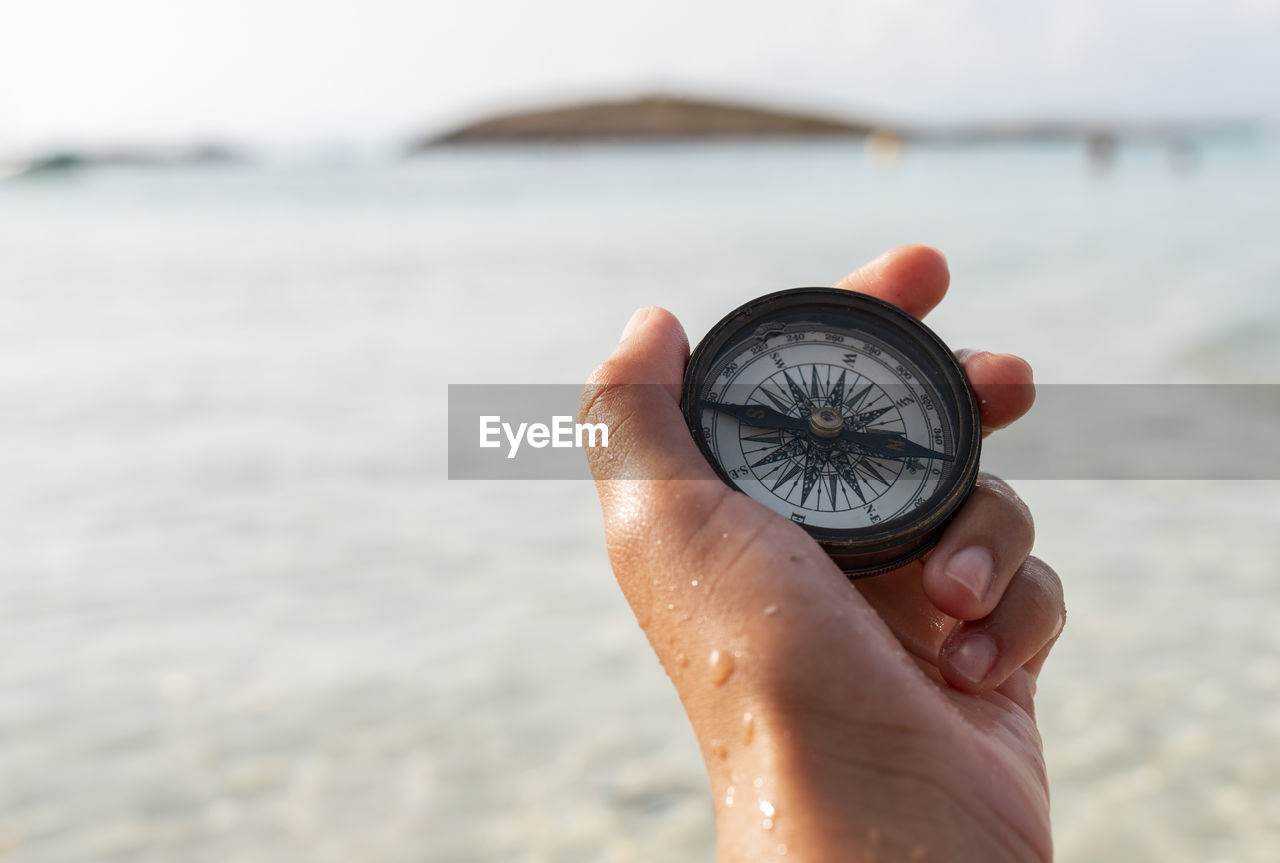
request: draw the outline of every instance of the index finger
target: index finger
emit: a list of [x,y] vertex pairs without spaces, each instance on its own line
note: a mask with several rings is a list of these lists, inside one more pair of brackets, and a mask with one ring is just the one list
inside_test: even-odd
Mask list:
[[[944,298],[949,285],[949,271],[946,259],[937,249],[923,245],[909,245],[896,248],[871,261],[839,280],[833,287],[864,293],[889,302],[921,320]],[[1031,367],[1024,359],[1008,354],[994,354],[983,351],[962,350],[957,353],[979,401],[984,435],[1009,425],[1029,410],[1035,398]]]
[[908,245],[898,247],[865,264],[836,282],[834,287],[866,294],[888,302],[918,318],[923,318],[945,297],[949,284],[949,268],[945,257],[936,249],[922,245]]

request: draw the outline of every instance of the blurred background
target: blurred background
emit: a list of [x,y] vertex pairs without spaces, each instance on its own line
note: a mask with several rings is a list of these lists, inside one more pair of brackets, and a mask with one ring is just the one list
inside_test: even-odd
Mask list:
[[[608,352],[633,308],[660,303],[678,314],[695,342],[725,311],[771,289],[828,282],[897,243],[929,242],[949,255],[953,291],[929,323],[951,344],[1022,353],[1044,383],[1280,383],[1280,330],[1280,2],[801,2],[770,8],[748,4],[230,0],[217,4],[51,0],[6,5],[0,18],[0,611],[0,861],[706,861],[714,858],[712,815],[699,757],[675,696],[611,580],[593,489],[585,482],[448,482],[444,432],[448,383],[575,383]],[[1275,481],[1012,480],[1038,515],[1037,550],[1065,579],[1071,622],[1040,682],[1039,710],[1052,782],[1060,861],[1271,861],[1280,858],[1280,489]]]

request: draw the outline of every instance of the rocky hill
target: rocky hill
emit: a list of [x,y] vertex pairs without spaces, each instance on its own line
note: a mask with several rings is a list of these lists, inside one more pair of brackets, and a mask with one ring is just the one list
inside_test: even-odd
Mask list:
[[875,130],[875,125],[804,113],[796,113],[722,102],[662,96],[646,96],[629,100],[592,102],[505,114],[485,119],[416,143],[414,148],[463,142],[609,139],[659,139],[759,137],[863,136]]

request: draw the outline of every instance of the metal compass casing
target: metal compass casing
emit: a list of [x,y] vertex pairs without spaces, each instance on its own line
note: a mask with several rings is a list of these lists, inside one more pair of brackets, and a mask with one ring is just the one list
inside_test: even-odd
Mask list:
[[977,404],[961,367],[945,344],[926,326],[893,305],[863,294],[831,288],[798,288],[769,294],[747,303],[723,318],[694,349],[684,376],[681,410],[701,451],[723,481],[771,509],[801,524],[849,576],[877,575],[913,560],[930,549],[976,484],[982,431]]

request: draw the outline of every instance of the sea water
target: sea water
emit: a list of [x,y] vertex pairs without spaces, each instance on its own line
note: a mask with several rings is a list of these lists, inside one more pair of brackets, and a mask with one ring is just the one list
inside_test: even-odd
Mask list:
[[[1280,147],[1268,139],[1222,140],[1173,158],[1156,144],[1122,146],[1111,166],[1089,165],[1076,145],[911,148],[890,164],[851,143],[479,148],[434,151],[412,160],[87,171],[0,183],[0,859],[19,861],[708,861],[714,856],[711,805],[697,750],[673,692],[611,578],[594,491],[587,482],[450,482],[444,477],[448,383],[576,383],[609,351],[634,307],[661,304],[679,315],[693,340],[743,300],[784,287],[825,284],[897,243],[928,242],[949,255],[953,289],[929,321],[949,344],[1022,353],[1044,383],[1280,382]],[[1052,480],[1014,482],[1037,514],[1037,550],[1064,578],[1070,622],[1041,679],[1038,707],[1052,783],[1056,841],[1061,861],[1262,861],[1280,858],[1280,490],[1275,482]]]

